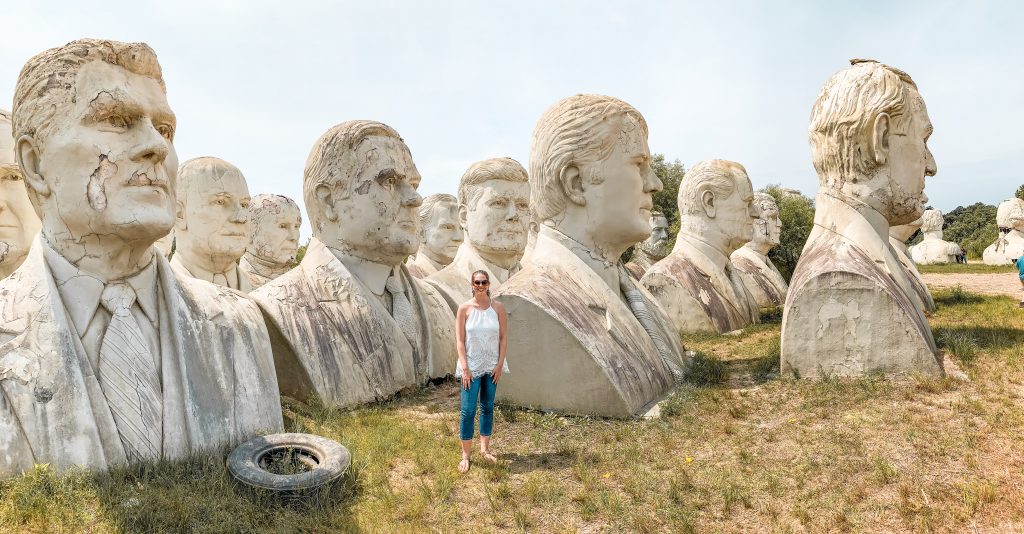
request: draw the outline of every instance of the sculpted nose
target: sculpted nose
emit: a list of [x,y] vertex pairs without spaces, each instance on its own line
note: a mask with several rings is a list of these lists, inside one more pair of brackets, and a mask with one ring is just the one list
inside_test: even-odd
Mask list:
[[456,228],[453,234],[453,241],[460,242],[464,241],[464,233],[463,229],[460,225],[456,225]]
[[934,157],[930,150],[927,150],[926,160],[925,175],[928,176],[935,176],[937,173],[937,165],[935,161]]
[[651,193],[663,191],[663,183],[653,170],[648,167],[644,180],[644,193]]
[[149,161],[154,164],[158,164],[164,161],[170,152],[169,143],[150,123],[144,121],[145,125],[141,127],[142,131],[138,144],[134,147],[131,153],[131,159],[134,161]]

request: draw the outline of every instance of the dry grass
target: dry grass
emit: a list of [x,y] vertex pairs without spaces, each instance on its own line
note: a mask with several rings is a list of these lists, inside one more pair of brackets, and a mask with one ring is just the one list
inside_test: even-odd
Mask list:
[[387,532],[522,530],[547,532],[860,531],[1008,531],[1024,529],[1024,342],[1024,313],[1011,298],[936,294],[940,307],[932,320],[937,339],[959,362],[972,381],[920,379],[901,384],[880,379],[801,381],[778,377],[778,323],[755,326],[736,336],[688,336],[687,347],[703,354],[702,379],[683,385],[665,405],[661,419],[625,421],[565,417],[502,407],[496,413],[495,444],[501,461],[495,466],[477,462],[466,476],[457,475],[457,399],[455,385],[447,384],[389,404],[348,413],[293,403],[285,404],[289,430],[313,432],[339,440],[353,451],[353,470],[339,485],[304,501],[284,502],[234,486],[220,461],[211,457],[96,476],[78,472],[56,477],[44,469],[0,485],[0,531],[354,531]]
[[948,274],[955,274],[972,273],[977,274],[1000,273],[1012,273],[1016,272],[1016,268],[1013,264],[1005,265],[988,265],[980,263],[958,264],[954,262],[949,264],[917,265],[918,270],[923,274],[927,273]]

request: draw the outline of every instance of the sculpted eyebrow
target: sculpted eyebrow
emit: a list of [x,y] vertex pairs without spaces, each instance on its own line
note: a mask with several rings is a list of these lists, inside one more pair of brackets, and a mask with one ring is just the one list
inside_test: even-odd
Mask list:
[[88,105],[88,118],[95,121],[102,120],[108,117],[119,114],[133,116],[141,115],[141,108],[134,102],[129,99],[120,91],[116,91],[113,93],[103,91],[90,101]]
[[378,183],[382,183],[389,178],[393,178],[397,180],[404,177],[396,170],[392,168],[386,168],[379,171],[375,178]]

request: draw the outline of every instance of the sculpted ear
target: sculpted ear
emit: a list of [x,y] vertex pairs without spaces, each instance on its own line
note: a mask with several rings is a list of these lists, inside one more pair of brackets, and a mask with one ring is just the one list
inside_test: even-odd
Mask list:
[[39,168],[40,164],[39,150],[33,137],[28,135],[23,135],[17,141],[15,150],[17,162],[22,171],[25,182],[39,197],[46,197],[50,195],[50,185],[42,175]]
[[569,201],[581,206],[586,206],[586,200],[584,196],[583,178],[578,167],[574,165],[570,165],[563,168],[559,176],[563,191]]
[[176,200],[176,213],[175,230],[179,231],[183,231],[187,230],[187,226],[185,218],[185,210],[184,203],[180,200]]
[[704,190],[700,196],[700,204],[709,218],[715,218],[716,214],[715,198],[714,193],[710,190]]
[[333,194],[330,188],[327,185],[321,184],[316,186],[315,191],[316,198],[320,204],[326,219],[332,222],[337,222],[339,216],[335,208]]
[[889,137],[891,130],[891,117],[886,113],[880,113],[875,119],[872,125],[871,138],[871,154],[875,163],[879,165],[884,165],[888,159],[889,147]]
[[460,226],[464,229],[467,227],[468,215],[468,207],[464,204],[459,204],[458,209],[458,218]]

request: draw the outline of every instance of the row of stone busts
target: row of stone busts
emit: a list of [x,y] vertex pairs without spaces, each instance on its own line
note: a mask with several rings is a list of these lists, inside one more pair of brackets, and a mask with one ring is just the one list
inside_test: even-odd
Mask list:
[[1015,197],[1004,201],[997,207],[996,222],[999,232],[995,241],[983,251],[983,263],[990,265],[1012,265],[1024,252],[1024,200]]

